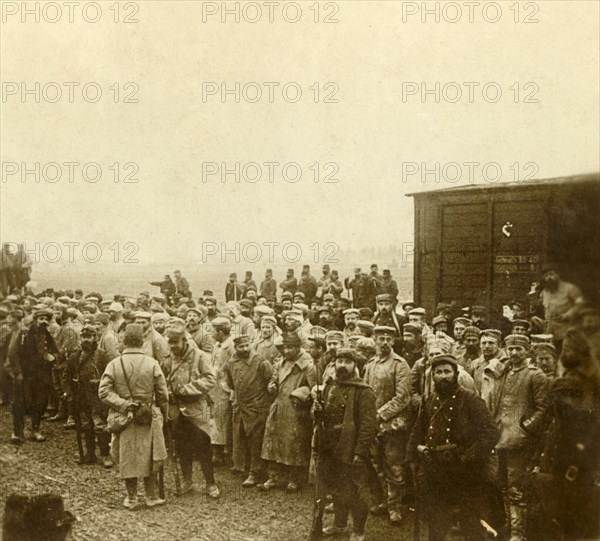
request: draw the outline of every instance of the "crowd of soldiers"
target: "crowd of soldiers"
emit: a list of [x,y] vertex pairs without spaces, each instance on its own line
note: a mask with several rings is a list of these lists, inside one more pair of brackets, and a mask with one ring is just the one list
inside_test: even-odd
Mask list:
[[451,530],[469,540],[496,538],[517,541],[530,540],[595,539],[599,532],[600,440],[600,316],[597,308],[586,301],[577,286],[561,280],[555,265],[542,268],[539,285],[527,299],[507,302],[508,311],[495,317],[487,307],[440,303],[432,315],[411,301],[398,300],[398,286],[387,269],[380,275],[376,265],[343,281],[327,264],[318,280],[305,265],[299,281],[291,268],[278,288],[270,268],[258,287],[249,271],[240,284],[232,273],[220,300],[208,289],[195,299],[180,271],[155,283],[161,292],[108,298],[79,290],[7,295],[0,303],[0,361],[2,365],[2,401],[12,403],[13,425],[12,444],[24,444],[26,416],[31,420],[30,440],[43,443],[42,419],[77,430],[81,464],[101,463],[108,469],[116,463],[128,491],[123,505],[132,510],[144,504],[138,498],[137,480],[144,478],[145,506],[163,505],[166,498],[157,483],[156,468],[170,456],[180,469],[179,496],[195,490],[192,463],[199,460],[204,479],[200,490],[215,499],[222,493],[214,468],[228,465],[245,488],[294,492],[314,481],[335,521],[318,535],[350,535],[351,541],[363,541],[368,514],[387,516],[391,525],[403,525],[408,509],[417,511],[416,532],[422,520],[428,524],[430,541],[442,541]]

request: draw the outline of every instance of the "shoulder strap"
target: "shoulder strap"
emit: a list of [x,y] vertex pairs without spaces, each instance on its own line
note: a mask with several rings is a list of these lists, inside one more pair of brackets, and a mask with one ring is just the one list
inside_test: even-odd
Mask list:
[[130,397],[133,398],[133,394],[130,387],[129,381],[129,377],[128,377],[124,367],[123,358],[121,354],[120,357],[120,362],[125,379],[126,385],[130,394]]

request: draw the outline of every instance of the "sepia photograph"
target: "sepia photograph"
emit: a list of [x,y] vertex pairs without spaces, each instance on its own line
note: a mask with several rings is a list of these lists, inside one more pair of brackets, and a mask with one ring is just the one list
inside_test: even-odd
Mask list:
[[0,523],[5,541],[600,541],[600,2],[596,0],[55,0],[0,0]]

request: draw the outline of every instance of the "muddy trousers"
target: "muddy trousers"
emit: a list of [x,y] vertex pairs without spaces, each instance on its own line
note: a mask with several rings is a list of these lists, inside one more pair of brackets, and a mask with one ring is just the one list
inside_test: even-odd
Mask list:
[[214,470],[212,459],[211,439],[210,436],[200,429],[184,416],[180,414],[174,424],[174,430],[175,448],[182,472],[184,481],[191,482],[192,478],[193,464],[193,460],[198,460],[200,464],[206,483],[210,485],[215,483]]

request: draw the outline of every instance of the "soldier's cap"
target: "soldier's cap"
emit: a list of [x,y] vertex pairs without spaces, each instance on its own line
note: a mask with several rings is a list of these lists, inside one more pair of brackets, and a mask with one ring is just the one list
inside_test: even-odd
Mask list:
[[323,302],[328,301],[333,301],[335,298],[333,294],[329,293],[328,293],[323,296]]
[[407,300],[402,303],[402,305],[401,305],[403,310],[406,311],[406,307],[410,306],[415,307],[415,301],[411,300]]
[[319,306],[316,310],[317,313],[325,312],[332,313],[332,310],[330,306],[326,305],[321,305],[323,306]]
[[467,327],[472,325],[472,321],[470,318],[464,317],[458,317],[454,319],[453,323],[454,325],[459,324],[463,325]]
[[152,295],[152,299],[158,302],[164,302],[166,299],[164,294],[161,293],[157,293]]
[[553,338],[554,338],[553,334],[533,334],[529,337],[533,344],[534,343],[553,343]]
[[78,317],[79,313],[75,308],[70,307],[68,308],[67,308],[65,313],[66,313],[67,316]]
[[354,273],[356,274],[360,274],[361,272],[361,268],[357,267],[355,268],[354,269]]
[[470,310],[472,315],[484,315],[486,310],[484,306],[478,305],[473,305],[475,306],[471,306],[471,310]]
[[144,340],[144,333],[143,328],[140,324],[130,323],[126,326],[123,337],[123,341],[130,339]]
[[416,307],[408,311],[409,316],[410,315],[417,315],[424,316],[426,315],[426,311],[424,308],[420,307]]
[[299,297],[303,299],[304,301],[305,297],[305,296],[303,292],[299,291],[298,290],[295,294],[294,292],[293,298]]
[[347,298],[346,297],[342,297],[339,299],[339,303],[342,305],[346,305],[349,306],[351,305],[351,301]]
[[411,333],[417,335],[421,335],[423,327],[422,324],[414,323],[405,323],[402,328],[404,333],[405,332]]
[[97,303],[99,302],[99,298],[95,296],[90,296],[86,297],[86,300],[92,302]]
[[101,306],[105,307],[110,305],[113,301],[109,299],[105,300],[104,300],[100,303],[100,307]]
[[251,340],[249,335],[241,335],[234,338],[234,345],[237,346],[245,344],[249,344]]
[[383,275],[386,276],[391,276],[391,271],[388,269],[384,269],[383,271]]
[[153,302],[152,303],[150,307],[150,311],[153,313],[160,313],[165,311],[163,307],[157,303]]
[[452,343],[446,338],[438,336],[432,336],[427,341],[427,348],[429,352],[433,349],[441,349],[445,353],[450,353],[452,347]]
[[391,294],[384,293],[376,296],[376,302],[393,302],[393,299]]
[[371,321],[362,319],[357,320],[357,326],[360,328],[364,329],[373,330],[375,326]]
[[81,331],[81,336],[88,335],[98,336],[97,335],[97,330],[93,325],[87,324],[85,325],[84,325]]
[[167,338],[180,338],[185,336],[186,328],[185,323],[182,319],[174,317],[170,317],[168,321],[165,332]]
[[108,311],[117,312],[123,312],[123,307],[120,303],[116,302],[111,302],[110,307],[109,305]]
[[273,342],[275,346],[275,347],[279,348],[283,346],[284,344],[283,339],[281,335],[277,334],[274,338]]
[[299,336],[294,332],[288,332],[283,334],[283,344],[284,346],[295,347],[300,347],[301,345],[301,340]]
[[186,314],[192,313],[192,312],[197,314],[201,317],[205,317],[208,313],[208,311],[206,307],[202,305],[196,305],[198,306],[189,307]]
[[204,298],[205,303],[206,302],[210,302],[214,304],[215,306],[217,305],[217,301],[216,298],[210,295],[209,295]]
[[319,343],[325,343],[325,338],[328,331],[324,328],[319,326],[314,326],[310,328],[310,333],[308,339],[309,341],[313,341]]
[[276,296],[272,295],[270,295],[266,296],[266,302],[271,302],[275,303],[277,301]]
[[359,349],[363,349],[367,350],[372,351],[374,352],[376,348],[375,342],[372,338],[368,337],[361,337],[361,338],[356,344],[356,348]]
[[281,301],[286,300],[293,300],[293,296],[294,297],[292,293],[288,291],[285,291],[281,296]]
[[555,357],[557,356],[557,352],[555,347],[552,343],[539,342],[532,344],[532,349],[535,354],[541,353],[545,353],[550,354]]
[[348,342],[354,344],[364,336],[358,334],[354,334],[348,337]]
[[474,337],[478,339],[479,339],[481,334],[481,330],[477,327],[472,325],[470,325],[465,328],[463,335],[463,339],[465,339],[469,337]]
[[309,307],[306,304],[302,303],[297,303],[293,304],[293,306],[294,309],[299,309],[304,314],[302,315],[307,315],[309,311]]
[[483,339],[485,337],[490,337],[494,339],[500,344],[502,336],[501,330],[490,328],[481,331],[480,335],[480,339]]
[[139,318],[144,319],[151,320],[152,316],[153,315],[149,312],[143,311],[137,311],[133,314],[135,319]]
[[33,312],[33,319],[37,319],[38,317],[45,316],[52,318],[53,316],[53,312],[49,309],[42,305],[42,307],[36,307],[36,308]]
[[230,273],[229,277],[232,278],[237,278],[237,273],[233,272],[234,273]]
[[343,343],[344,341],[344,335],[342,331],[336,330],[331,330],[325,333],[325,341],[328,342],[333,341],[337,341]]
[[69,304],[71,300],[71,298],[67,296],[61,296],[57,298],[57,301],[62,303],[63,304]]
[[251,309],[255,306],[254,305],[249,299],[243,299],[239,301],[239,306],[242,307],[246,308]]
[[94,318],[94,321],[100,323],[104,325],[108,324],[110,319],[108,314],[101,312],[97,314],[96,314]]
[[336,352],[336,358],[347,358],[352,359],[355,363],[356,361],[356,353],[354,349],[346,347],[340,347]]
[[274,312],[272,308],[267,305],[257,305],[254,309],[254,314],[258,316],[269,316],[273,315]]
[[212,297],[213,295],[213,291],[211,290],[204,290],[203,292],[203,296],[206,297]]
[[285,319],[290,318],[297,321],[303,324],[304,318],[302,310],[296,309],[292,309],[287,311],[286,310]]
[[558,270],[558,266],[556,263],[552,262],[545,262],[541,267],[540,271],[542,276],[548,272],[553,271],[557,272]]
[[458,371],[458,363],[456,358],[454,355],[447,353],[435,356],[431,361],[431,366],[432,372],[436,366],[443,364],[449,364],[453,366]]
[[387,336],[396,336],[397,332],[395,328],[390,326],[379,325],[374,327],[374,334],[380,336],[386,335]]
[[528,349],[530,346],[530,341],[528,337],[524,335],[518,334],[510,334],[505,339],[505,347],[514,346],[521,346]]
[[24,315],[24,311],[20,309],[15,309],[9,312],[9,314],[14,318],[18,320],[19,320],[23,319]]
[[277,321],[275,317],[271,315],[264,315],[261,319],[261,326],[263,323],[269,323],[275,327],[277,327]]
[[157,312],[153,314],[151,318],[151,322],[153,323],[157,321],[168,321],[169,317],[166,313],[162,312]]
[[349,315],[355,315],[360,316],[360,312],[358,309],[354,308],[348,308],[343,311],[343,314],[344,316]]
[[434,327],[439,324],[442,323],[448,323],[448,319],[444,316],[443,315],[439,315],[435,317],[434,317],[432,321],[432,326]]
[[528,329],[531,329],[531,324],[528,320],[522,319],[514,319],[512,322],[512,327],[518,326],[522,326]]
[[229,318],[222,316],[221,316],[214,318],[210,323],[214,326],[212,327],[218,328],[220,327],[226,329],[230,329],[231,327],[231,322]]

